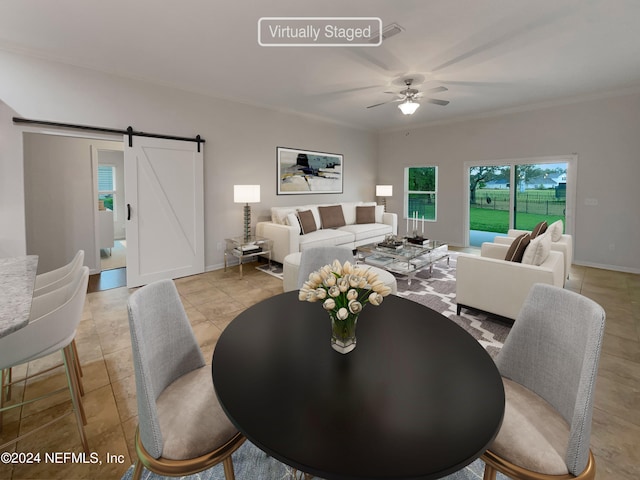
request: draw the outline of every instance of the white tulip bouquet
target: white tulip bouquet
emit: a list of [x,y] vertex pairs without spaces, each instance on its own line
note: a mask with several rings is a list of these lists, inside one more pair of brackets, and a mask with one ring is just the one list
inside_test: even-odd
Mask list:
[[378,279],[377,274],[368,268],[354,265],[347,261],[343,264],[336,260],[330,265],[326,265],[317,271],[311,273],[299,292],[299,300],[311,302],[322,302],[322,306],[329,314],[332,320],[332,344],[337,341],[344,348],[353,342],[351,349],[355,348],[355,329],[357,318],[367,303],[377,306],[381,304],[384,297],[390,293],[391,289]]

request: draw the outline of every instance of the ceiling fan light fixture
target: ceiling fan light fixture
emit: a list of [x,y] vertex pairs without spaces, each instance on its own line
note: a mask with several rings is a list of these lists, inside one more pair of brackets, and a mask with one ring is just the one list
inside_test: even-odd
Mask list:
[[398,107],[402,112],[405,115],[410,115],[414,114],[417,109],[419,108],[420,104],[410,99],[408,99],[398,105]]

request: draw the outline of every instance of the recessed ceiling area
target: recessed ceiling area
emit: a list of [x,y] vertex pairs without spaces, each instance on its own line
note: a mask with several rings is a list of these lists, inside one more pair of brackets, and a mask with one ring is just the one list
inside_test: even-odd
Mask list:
[[[640,86],[640,2],[633,0],[536,0],[524,1],[502,0],[329,0],[302,2],[295,0],[224,2],[208,0],[191,0],[186,2],[70,0],[54,1],[25,0],[0,3],[0,48],[225,99],[308,115],[368,130],[382,130],[449,120],[540,104],[548,104]],[[384,25],[398,24],[403,30],[376,47],[262,47],[257,43],[258,19],[272,16],[379,17]],[[403,115],[394,101],[375,108],[365,108],[394,98],[387,92],[401,92],[406,78],[414,79],[412,87],[421,92],[441,86],[448,90],[424,96],[450,102],[445,106],[418,100],[421,105],[413,115]]]

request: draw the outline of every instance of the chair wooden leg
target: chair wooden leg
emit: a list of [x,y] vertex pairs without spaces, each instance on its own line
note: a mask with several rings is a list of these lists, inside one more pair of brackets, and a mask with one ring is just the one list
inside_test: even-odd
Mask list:
[[132,475],[132,480],[140,480],[143,469],[143,467],[142,463],[138,458],[135,463],[134,471]]
[[[2,370],[2,395],[4,395],[6,400],[9,401],[11,400],[12,385],[11,387],[12,379],[12,368],[10,367]],[[6,390],[6,396],[5,393],[5,388]]]
[[72,371],[73,367],[73,357],[71,348],[68,344],[63,350],[64,363],[72,401],[82,445],[85,452],[89,454],[89,449],[84,427],[86,423],[86,416],[80,399],[75,377],[75,372]]
[[83,373],[80,361],[78,354],[76,342],[74,337],[74,339],[72,342],[72,346],[74,357],[76,361],[76,368],[78,372],[79,377],[83,377]]
[[71,348],[73,367],[72,372],[76,380],[77,388],[78,386],[78,391],[81,396],[84,396],[84,391],[83,384],[81,376],[81,373],[79,369],[79,359],[76,354],[72,343]]
[[235,480],[235,477],[233,464],[232,460],[231,455],[228,455],[223,461],[223,466],[226,480]]
[[485,462],[485,466],[483,480],[495,480],[496,478],[496,469],[490,465],[486,463]]

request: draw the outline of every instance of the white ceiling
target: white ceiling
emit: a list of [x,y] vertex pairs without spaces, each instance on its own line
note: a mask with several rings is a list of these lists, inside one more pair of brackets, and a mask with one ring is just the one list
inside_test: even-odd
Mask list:
[[[575,98],[640,86],[640,0],[269,0],[220,1],[216,0],[55,0],[0,0],[0,48],[16,51],[222,98],[320,117],[366,129],[378,130],[434,122],[539,104],[551,104]],[[257,23],[263,16],[379,16],[385,26],[396,21],[405,31],[374,48],[277,48],[259,47],[257,40]],[[418,90],[443,85],[450,90],[432,96],[451,101],[447,107],[424,103],[412,117],[403,116],[393,103],[370,109],[364,107],[390,99],[385,90],[401,90],[397,79],[409,76],[425,79]]]

